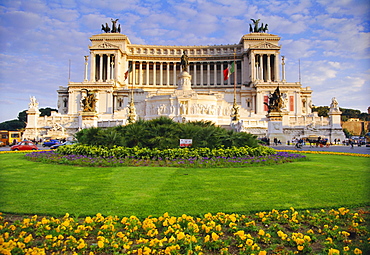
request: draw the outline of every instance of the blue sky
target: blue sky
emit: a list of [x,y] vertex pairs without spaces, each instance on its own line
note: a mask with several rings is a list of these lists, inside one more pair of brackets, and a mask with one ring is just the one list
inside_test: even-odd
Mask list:
[[83,82],[84,56],[88,54],[89,36],[101,33],[101,24],[110,23],[111,18],[118,18],[121,25],[121,33],[127,35],[133,44],[170,45],[198,45],[231,44],[238,43],[243,34],[249,33],[250,19],[259,19],[264,23],[269,25],[269,33],[281,36],[282,54],[286,59],[286,77],[289,82],[299,82],[299,61],[302,85],[313,88],[313,105],[329,105],[332,97],[337,97],[340,107],[358,109],[365,112],[370,104],[370,26],[369,22],[370,4],[368,0],[309,0],[295,1],[261,0],[257,1],[241,0],[171,0],[167,1],[155,0],[105,0],[101,1],[85,0],[1,0],[0,7],[0,122],[16,118],[19,112],[28,108],[29,96],[35,96],[41,107],[57,107],[57,89],[61,86],[67,86],[69,74],[69,63],[71,63],[70,80],[74,82]]

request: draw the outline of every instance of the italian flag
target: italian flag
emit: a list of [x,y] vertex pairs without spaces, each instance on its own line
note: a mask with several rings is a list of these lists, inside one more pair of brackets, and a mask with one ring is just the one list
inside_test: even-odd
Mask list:
[[235,72],[234,61],[231,65],[229,64],[227,68],[223,70],[224,80],[224,81],[228,79],[231,74]]
[[129,74],[132,70],[132,65],[130,65],[128,69],[125,73],[125,79],[123,80],[126,80],[127,79]]

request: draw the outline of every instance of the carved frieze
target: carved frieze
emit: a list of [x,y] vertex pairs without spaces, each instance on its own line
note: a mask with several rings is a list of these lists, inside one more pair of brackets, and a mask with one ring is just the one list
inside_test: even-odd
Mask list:
[[105,41],[103,43],[97,46],[98,48],[107,49],[118,49],[119,47],[113,44],[109,43]]

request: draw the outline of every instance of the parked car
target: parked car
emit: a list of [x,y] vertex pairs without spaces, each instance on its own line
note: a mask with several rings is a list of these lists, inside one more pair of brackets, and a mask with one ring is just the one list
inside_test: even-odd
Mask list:
[[22,141],[18,143],[18,144],[11,146],[10,150],[14,151],[25,150],[36,150],[38,149],[36,145],[33,142],[29,141]]
[[50,147],[57,144],[61,144],[61,143],[60,141],[55,139],[50,139],[52,140],[46,141],[41,145],[44,147]]
[[67,141],[61,144],[56,144],[51,146],[50,149],[56,149],[61,146],[67,145],[71,145],[76,143],[71,141]]

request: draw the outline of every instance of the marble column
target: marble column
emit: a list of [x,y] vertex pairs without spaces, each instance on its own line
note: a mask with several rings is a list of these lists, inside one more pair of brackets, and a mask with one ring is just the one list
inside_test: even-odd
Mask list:
[[207,86],[210,86],[210,62],[207,62]]
[[132,61],[132,73],[131,71],[132,76],[131,74],[132,80],[132,84],[135,85],[136,85],[136,61]]
[[150,70],[149,66],[149,62],[147,60],[146,65],[146,85],[148,86],[150,84],[149,81],[149,70]]
[[99,68],[99,80],[97,81],[102,82],[103,70],[103,54],[99,54],[100,59]]
[[267,54],[267,75],[266,79],[267,77],[267,82],[271,82],[271,59],[270,61],[271,55],[269,54]]
[[256,72],[255,74],[256,71],[255,70],[256,68],[255,63],[256,65],[254,52],[251,52],[250,56],[251,60],[251,67],[250,65],[251,72],[250,76],[251,81],[253,81],[257,78],[255,76]]
[[87,82],[88,80],[88,56],[84,56],[85,58],[85,64],[84,77],[84,81]]
[[200,64],[200,85],[203,86],[204,84],[204,64],[202,61]]
[[111,69],[110,56],[112,55],[108,54],[107,55],[107,76],[106,80],[108,81],[112,79],[111,76]]
[[260,81],[264,81],[264,72],[263,63],[264,65],[263,60],[263,56],[261,53],[259,56],[260,61],[259,63],[260,67],[259,74],[259,79]]
[[276,82],[280,80],[279,73],[279,55],[277,52],[274,56],[276,57],[274,59],[275,63],[274,61],[275,66],[274,71],[275,80],[274,81]]
[[153,85],[156,86],[157,85],[156,78],[156,62],[153,62]]
[[142,86],[143,80],[142,64],[142,61],[140,61],[139,64],[139,78],[138,76],[139,80],[139,86]]
[[218,85],[217,84],[217,62],[214,62],[214,73],[213,71],[214,75],[213,73],[214,79],[214,86]]
[[285,58],[286,57],[282,56],[282,82],[286,82],[285,75]]
[[170,84],[170,64],[171,63],[167,62],[166,67],[166,82],[168,87]]
[[176,62],[173,62],[173,85],[176,86],[177,84],[176,69]]
[[90,76],[90,81],[94,81],[95,83],[96,79],[96,58],[95,54],[91,52],[90,57],[91,61]]
[[159,73],[160,77],[160,84],[162,87],[163,83],[163,62],[160,62],[160,75]]
[[220,62],[220,84],[221,86],[224,85],[224,76],[223,78],[224,63],[222,62]]
[[197,85],[197,69],[196,62],[194,62],[193,65],[193,84],[196,85]]

